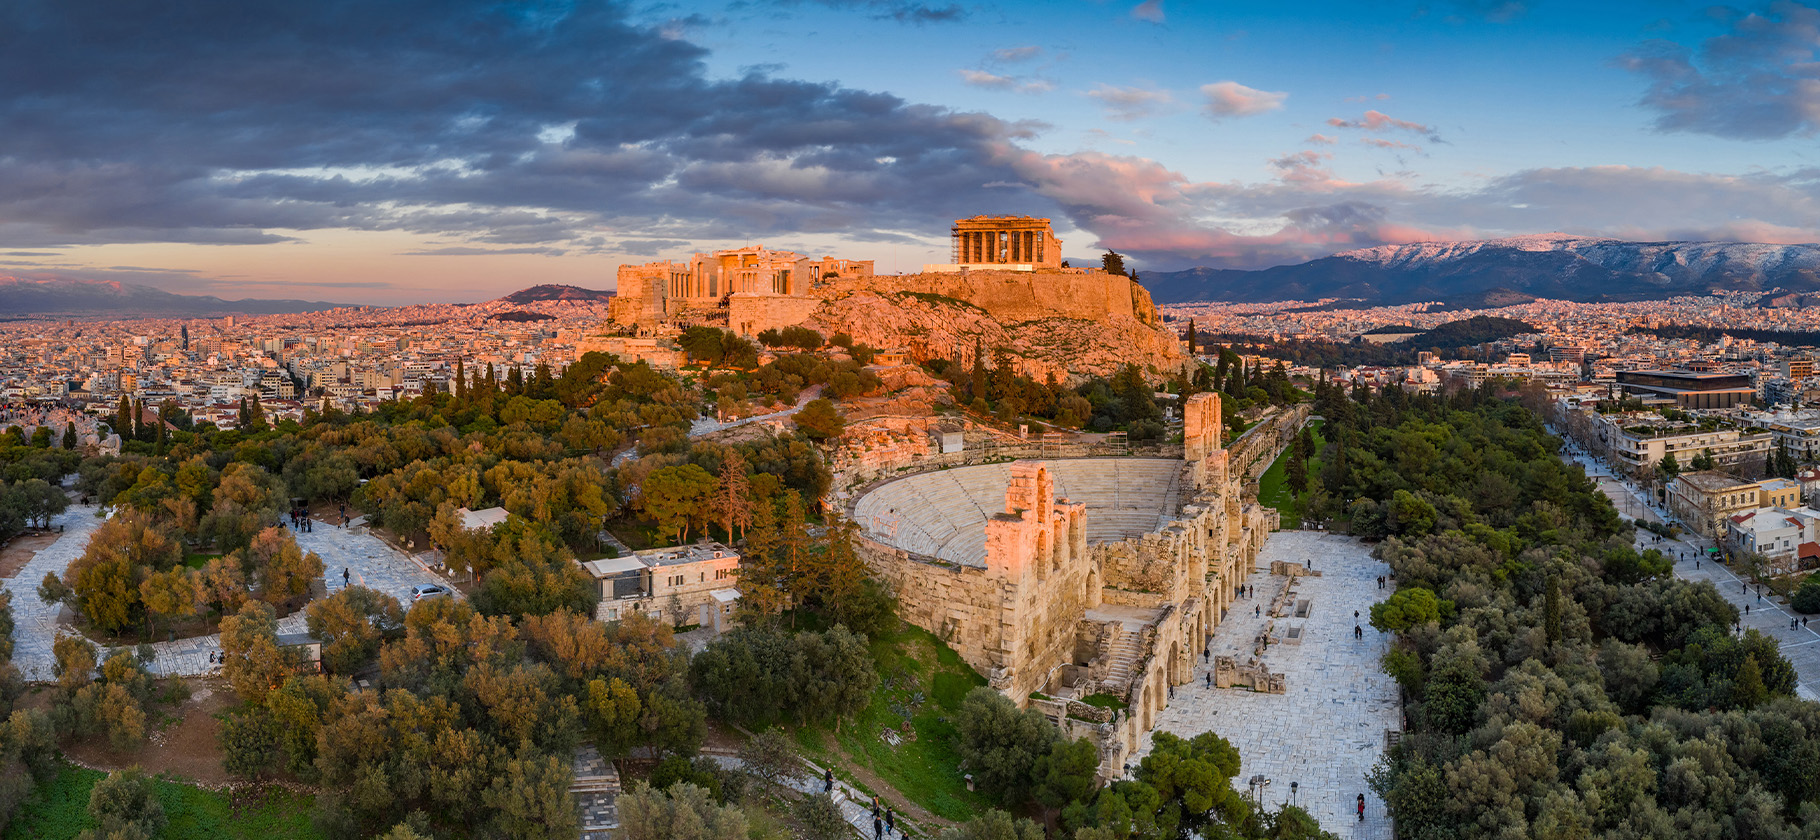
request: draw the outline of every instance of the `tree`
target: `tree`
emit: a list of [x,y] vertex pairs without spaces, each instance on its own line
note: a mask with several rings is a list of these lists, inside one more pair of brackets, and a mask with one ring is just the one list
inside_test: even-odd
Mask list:
[[1820,574],[1808,576],[1794,594],[1791,603],[1794,609],[1805,614],[1820,613]]
[[241,712],[229,712],[221,717],[221,725],[217,732],[217,738],[223,754],[223,769],[233,775],[255,780],[264,775],[277,761],[280,743],[278,731],[270,715],[264,709],[251,709]]
[[746,473],[747,463],[737,449],[729,449],[723,461],[710,504],[715,515],[720,518],[728,540],[733,541],[733,529],[735,525],[739,526],[742,535],[752,519],[753,511],[749,482]]
[[314,601],[308,606],[306,621],[309,633],[322,642],[322,661],[327,671],[343,674],[353,672],[377,655],[379,645],[386,635],[397,631],[403,627],[403,611],[398,601],[390,596],[361,586],[348,586],[324,599]]
[[1123,260],[1123,256],[1115,251],[1109,250],[1102,256],[1102,270],[1110,274],[1125,275],[1126,271]]
[[62,448],[66,450],[74,450],[78,445],[79,441],[74,421],[67,423],[61,441]]
[[1738,672],[1733,689],[1737,705],[1745,709],[1752,709],[1768,698],[1769,692],[1765,685],[1761,667],[1755,654],[1748,654]]
[[717,804],[705,789],[685,781],[662,791],[640,783],[618,799],[619,816],[625,840],[747,840],[747,821],[744,813],[735,806]]
[[1001,693],[983,685],[968,692],[954,718],[956,733],[955,748],[981,787],[1000,796],[1006,804],[1017,804],[1027,799],[1032,786],[1032,775],[1039,759],[1049,753],[1052,745],[1060,736],[1054,725],[1035,708],[1020,710]]
[[638,507],[662,529],[673,534],[677,544],[685,543],[689,529],[700,521],[715,483],[713,476],[694,463],[660,468],[646,477],[640,489]]
[[1681,467],[1673,452],[1668,452],[1659,463],[1658,468],[1666,478],[1672,479],[1678,475],[1681,471]]
[[1691,463],[1692,470],[1701,471],[1705,471],[1715,469],[1716,464],[1710,453],[1710,450],[1702,449],[1694,458]]
[[821,441],[839,437],[844,431],[845,422],[840,412],[831,401],[825,398],[817,398],[808,403],[791,418],[801,432],[812,440]]
[[275,613],[270,605],[257,601],[250,601],[243,605],[238,613],[223,620],[221,624],[222,673],[241,699],[252,704],[261,704],[268,693],[282,683],[285,676],[294,670],[294,655],[278,645]]
[[325,570],[322,559],[313,552],[304,553],[289,530],[278,526],[272,526],[256,534],[245,551],[246,566],[252,573],[262,600],[274,604],[281,604],[308,593],[311,583],[323,576]]
[[203,586],[201,576],[196,570],[182,567],[177,567],[167,570],[149,574],[140,585],[140,596],[149,615],[162,617],[172,622],[195,615],[206,602],[206,592]]
[[96,783],[90,794],[88,815],[98,824],[98,828],[86,830],[77,836],[86,840],[115,840],[119,838],[142,838],[148,840],[162,830],[166,822],[166,817],[152,781],[137,767],[111,773]]
[[175,566],[182,559],[182,549],[150,517],[136,511],[128,510],[115,515],[96,530],[83,554],[66,569],[63,580],[74,600],[74,606],[103,632],[116,633],[137,621],[143,609],[140,586],[143,575]]
[[939,836],[940,840],[1044,840],[1045,834],[1042,826],[1028,819],[1015,819],[1004,811],[993,809],[975,819],[961,825],[945,829]]
[[854,830],[846,821],[839,807],[827,793],[818,792],[799,798],[792,809],[794,815],[803,828],[806,840],[851,840]]
[[540,840],[568,839],[578,835],[577,813],[569,790],[573,777],[569,757],[524,755],[507,760],[502,771],[484,791],[481,798],[484,805],[493,810],[492,827],[496,836]]
[[791,739],[778,729],[770,728],[758,732],[739,748],[739,756],[746,771],[769,787],[777,787],[800,774],[803,766]]
[[1379,631],[1400,633],[1413,627],[1432,622],[1437,622],[1452,614],[1453,608],[1452,602],[1438,598],[1433,591],[1420,587],[1404,587],[1399,589],[1388,599],[1371,607],[1370,625]]
[[1032,770],[1035,798],[1053,813],[1059,811],[1071,803],[1089,801],[1098,785],[1099,752],[1096,744],[1086,738],[1070,740],[1058,740],[1053,743],[1048,753],[1039,758]]

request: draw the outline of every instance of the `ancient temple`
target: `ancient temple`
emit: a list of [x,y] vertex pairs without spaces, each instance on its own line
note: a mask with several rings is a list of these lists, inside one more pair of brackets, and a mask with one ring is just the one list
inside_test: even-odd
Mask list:
[[951,230],[953,246],[953,264],[970,269],[1035,270],[1046,268],[1059,268],[1061,264],[1061,241],[1053,233],[1050,219],[1025,216],[976,216],[971,218],[956,220]]

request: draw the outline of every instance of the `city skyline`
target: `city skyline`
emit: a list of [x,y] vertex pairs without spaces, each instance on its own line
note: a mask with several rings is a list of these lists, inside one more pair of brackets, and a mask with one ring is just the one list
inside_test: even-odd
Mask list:
[[1283,10],[1162,3],[966,4],[871,2],[702,3],[635,8],[589,2],[504,11],[480,5],[254,7],[197,5],[148,11],[21,4],[0,12],[0,116],[0,274],[118,279],[182,293],[386,304],[484,300],[540,282],[610,289],[616,265],[746,244],[876,260],[882,273],[946,261],[948,220],[983,211],[1051,216],[1074,259],[1117,248],[1145,272],[1203,265],[1254,269],[1377,244],[1557,232],[1626,238],[1820,241],[1810,140],[1819,103],[1800,81],[1820,29],[1820,11],[1802,4],[1615,3],[1588,10],[1551,2],[1324,3]]

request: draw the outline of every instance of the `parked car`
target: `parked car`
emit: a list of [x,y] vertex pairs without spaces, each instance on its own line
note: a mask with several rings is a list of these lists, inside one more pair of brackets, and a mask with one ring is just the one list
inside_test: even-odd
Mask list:
[[413,587],[411,600],[416,601],[428,598],[448,597],[452,594],[452,590],[445,586],[429,584],[421,584]]

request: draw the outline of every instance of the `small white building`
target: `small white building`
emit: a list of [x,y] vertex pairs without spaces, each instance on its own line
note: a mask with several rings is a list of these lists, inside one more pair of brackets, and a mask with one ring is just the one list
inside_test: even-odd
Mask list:
[[1779,507],[1766,507],[1727,517],[1724,538],[1728,548],[1733,554],[1755,554],[1763,558],[1770,574],[1787,574],[1803,567],[1802,555],[1805,548],[1810,555],[1820,555],[1820,512],[1807,508],[1791,509]]
[[708,542],[685,546],[639,551],[630,556],[587,561],[580,564],[599,584],[601,599],[596,612],[597,621],[617,621],[632,612],[642,612],[654,620],[667,621],[676,626],[695,625],[712,628],[718,633],[728,628],[736,605],[740,554],[718,542]]

